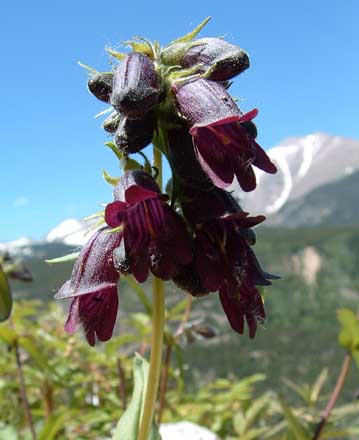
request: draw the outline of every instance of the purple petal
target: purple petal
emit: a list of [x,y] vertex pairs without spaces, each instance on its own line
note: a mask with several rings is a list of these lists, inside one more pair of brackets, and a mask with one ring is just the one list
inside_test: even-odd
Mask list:
[[102,291],[110,287],[116,287],[119,278],[119,274],[115,268],[113,262],[113,251],[120,245],[122,238],[122,233],[108,233],[108,227],[98,231],[92,236],[87,244],[83,247],[79,256],[77,259],[73,269],[70,281],[65,284],[56,295],[55,298],[59,299],[79,296]]
[[244,329],[244,315],[241,309],[240,305],[239,300],[235,300],[228,297],[230,296],[219,293],[220,299],[224,311],[231,326],[233,330],[243,335]]
[[153,198],[158,198],[158,193],[146,189],[138,185],[132,185],[125,190],[125,198],[127,203],[131,205],[137,203]]
[[255,144],[256,148],[255,153],[255,157],[252,163],[257,167],[268,173],[273,174],[277,173],[277,168],[273,162],[271,161],[269,157],[261,147],[256,143]]
[[107,205],[105,211],[105,220],[108,225],[113,228],[120,226],[123,222],[124,220],[124,216],[127,205],[127,203],[120,201],[116,201]]

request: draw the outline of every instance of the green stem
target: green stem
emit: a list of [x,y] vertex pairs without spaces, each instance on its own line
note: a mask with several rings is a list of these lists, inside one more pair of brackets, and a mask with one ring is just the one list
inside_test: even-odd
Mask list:
[[[147,440],[150,432],[153,421],[155,407],[158,391],[162,359],[163,338],[165,314],[165,307],[164,286],[163,281],[153,276],[153,298],[152,321],[151,351],[150,360],[150,364],[144,406],[139,431],[138,440]],[[154,147],[153,155],[154,161],[154,166],[158,169],[157,182],[159,187],[162,191],[162,155],[159,148]]]

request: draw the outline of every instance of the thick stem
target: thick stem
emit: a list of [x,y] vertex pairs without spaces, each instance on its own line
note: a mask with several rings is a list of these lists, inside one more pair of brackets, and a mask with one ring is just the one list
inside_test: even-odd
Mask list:
[[158,389],[161,368],[164,322],[165,311],[164,304],[164,286],[162,280],[155,277],[153,279],[153,306],[152,327],[151,348],[150,365],[146,391],[145,400],[142,418],[140,426],[138,440],[147,440],[151,427],[153,419]]
[[[163,281],[153,276],[153,300],[152,323],[151,350],[149,371],[145,398],[142,417],[139,429],[138,440],[147,440],[150,432],[153,419],[158,390],[160,376],[162,356],[163,338],[165,314],[165,307],[164,286]],[[153,152],[154,166],[158,170],[157,181],[158,186],[162,191],[162,154],[159,148],[154,147]]]
[[326,407],[322,415],[321,419],[316,428],[313,438],[313,440],[318,440],[324,427],[327,422],[334,407],[344,385],[346,378],[348,374],[350,365],[352,358],[351,354],[349,352],[345,357],[342,364],[341,370],[336,383],[335,387],[333,391]]
[[181,321],[174,335],[173,339],[168,342],[166,349],[164,364],[161,380],[160,387],[160,399],[158,413],[158,424],[161,424],[162,417],[166,402],[166,396],[170,365],[172,352],[172,349],[174,345],[183,332],[188,321],[192,310],[193,301],[193,297],[189,294],[187,294],[187,301],[185,310]]

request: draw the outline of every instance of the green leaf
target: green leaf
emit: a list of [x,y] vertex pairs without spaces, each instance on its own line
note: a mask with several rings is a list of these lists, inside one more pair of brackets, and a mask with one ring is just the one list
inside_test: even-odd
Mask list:
[[0,326],[0,339],[7,344],[12,345],[16,339],[16,332],[9,327],[5,326],[7,325],[4,325]]
[[20,337],[19,339],[18,337],[18,342],[21,347],[28,352],[34,361],[35,361],[39,368],[43,370],[43,371],[47,371],[51,370],[51,368],[48,362],[48,357],[41,352],[38,348],[32,341],[29,337]]
[[294,435],[296,440],[310,440],[310,437],[309,437],[300,423],[298,419],[293,413],[291,409],[283,400],[279,398],[279,402],[281,406],[289,428]]
[[64,256],[51,259],[45,260],[46,263],[50,265],[60,263],[66,262],[73,261],[77,259],[80,253],[81,252],[74,252],[76,253],[72,253],[65,255]]
[[52,415],[47,421],[39,435],[37,440],[51,440],[55,439],[59,431],[64,428],[66,422],[74,411],[69,411],[67,408],[55,415]]
[[106,170],[103,170],[103,176],[107,183],[108,183],[113,186],[116,186],[119,182],[120,178],[116,178],[109,175]]
[[337,311],[337,318],[341,325],[341,330],[338,339],[341,346],[352,351],[359,347],[359,322],[355,314],[349,309],[344,308]]
[[[138,438],[138,432],[141,415],[143,411],[143,408],[148,376],[149,365],[147,361],[136,353],[134,360],[133,368],[134,378],[134,387],[131,401],[125,412],[120,419],[117,425],[112,440],[134,440]],[[148,440],[161,440],[161,437],[155,424],[153,423],[151,431]]]
[[211,17],[209,16],[197,26],[194,30],[179,38],[173,41],[172,44],[184,42],[188,42],[192,40],[194,40],[192,39],[198,35],[201,30],[205,27],[208,22],[210,21]]
[[1,265],[0,266],[0,322],[2,322],[8,319],[11,313],[12,307],[12,297],[10,288],[7,277],[6,276]]

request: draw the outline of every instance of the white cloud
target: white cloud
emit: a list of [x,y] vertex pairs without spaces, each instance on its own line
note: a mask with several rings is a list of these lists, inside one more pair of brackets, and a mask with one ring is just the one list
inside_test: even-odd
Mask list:
[[18,196],[13,202],[13,207],[16,208],[21,208],[28,205],[30,202],[30,201],[27,197],[23,196]]

